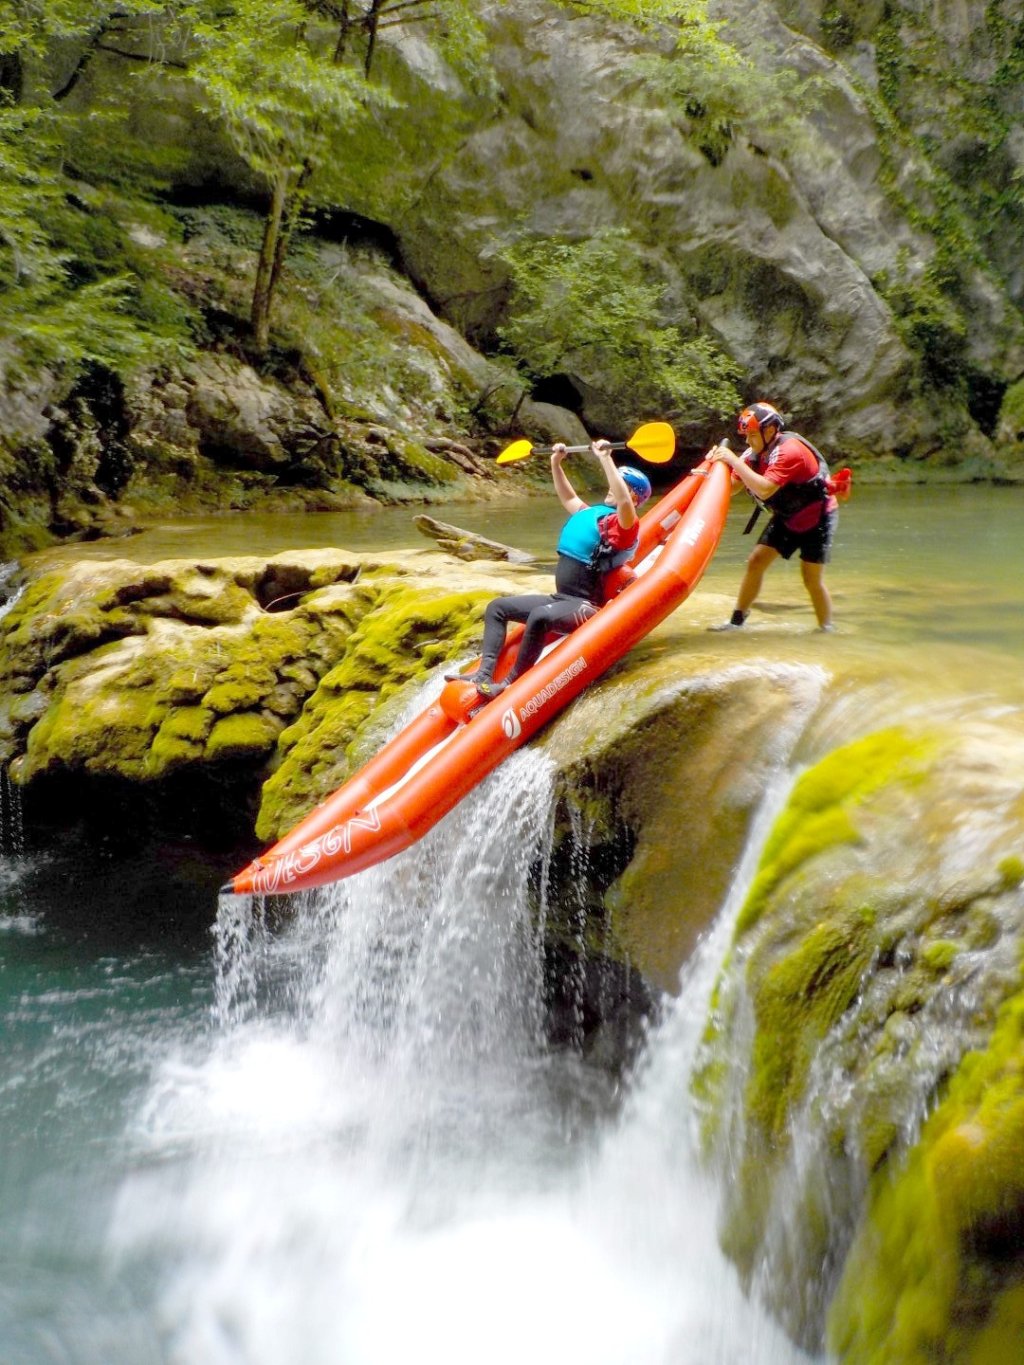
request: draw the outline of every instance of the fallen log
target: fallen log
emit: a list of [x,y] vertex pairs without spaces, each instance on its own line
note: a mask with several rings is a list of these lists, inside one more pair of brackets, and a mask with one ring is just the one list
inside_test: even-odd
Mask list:
[[426,515],[421,514],[414,517],[414,523],[421,532],[436,541],[440,548],[462,560],[490,559],[522,564],[533,563],[536,557],[525,551],[489,539],[458,527],[438,521]]

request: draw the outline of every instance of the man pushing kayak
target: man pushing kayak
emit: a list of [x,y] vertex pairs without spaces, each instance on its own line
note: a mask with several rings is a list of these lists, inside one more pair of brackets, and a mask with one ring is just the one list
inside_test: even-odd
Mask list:
[[[739,456],[724,446],[716,446],[708,455],[712,462],[726,462],[732,470],[735,491],[745,489],[771,518],[748,559],[732,616],[713,630],[733,630],[742,628],[759,593],[766,572],[779,557],[787,559],[799,551],[803,582],[814,609],[819,631],[832,631],[832,601],[824,581],[825,564],[829,563],[838,515],[836,492],[848,490],[849,470],[840,471],[833,480],[824,458],[806,438],[785,429],[781,414],[771,405],[759,400],[743,410],[738,417],[738,432],[747,447]],[[756,510],[747,530],[759,514]]]

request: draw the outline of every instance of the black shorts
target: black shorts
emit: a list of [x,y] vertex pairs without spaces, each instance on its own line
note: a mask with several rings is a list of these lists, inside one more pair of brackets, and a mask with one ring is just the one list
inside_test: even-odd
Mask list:
[[757,543],[773,549],[784,559],[788,560],[798,550],[802,561],[825,564],[830,561],[833,540],[838,517],[837,510],[824,512],[817,525],[804,532],[794,532],[786,527],[781,517],[774,515]]

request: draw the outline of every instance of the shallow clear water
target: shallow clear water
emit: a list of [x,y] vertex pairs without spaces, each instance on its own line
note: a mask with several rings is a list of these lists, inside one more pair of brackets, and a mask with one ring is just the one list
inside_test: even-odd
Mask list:
[[[685,1082],[715,968],[728,935],[729,905],[630,1080],[620,1087],[570,1049],[551,1052],[540,1043],[540,959],[525,886],[549,836],[549,775],[540,756],[524,750],[408,855],[309,899],[292,926],[271,929],[226,903],[213,933],[219,874],[191,849],[107,849],[84,876],[71,846],[43,859],[21,853],[8,808],[0,867],[0,1227],[0,1361],[89,1365],[383,1364],[414,1357],[425,1362],[552,1365],[574,1354],[601,1365],[790,1365],[803,1359],[744,1298],[715,1244],[716,1198],[696,1166]],[[1013,683],[1021,653],[1024,492],[985,490],[860,491],[843,514],[832,578],[844,650],[934,671],[964,700],[997,675]],[[302,517],[247,528],[245,551],[357,539],[343,519]],[[794,566],[776,565],[755,625],[767,641],[808,615]],[[736,514],[700,592],[732,595],[747,547]],[[543,552],[554,525],[540,502],[501,517],[501,538]],[[361,522],[362,548],[419,543],[404,511]],[[154,556],[230,549],[185,528],[150,533]],[[494,535],[493,508],[445,511],[444,518]],[[739,867],[731,902],[741,897],[749,868]],[[148,551],[141,536],[117,548]]]
[[[1024,600],[1024,487],[910,487],[900,488],[860,487],[841,509],[834,559],[828,578],[835,597],[838,621],[872,639],[910,647],[917,641],[978,646],[1017,658],[1024,656],[1022,609]],[[413,527],[413,518],[421,509],[414,507],[364,512],[222,517],[187,523],[167,523],[121,540],[63,548],[60,556],[127,557],[148,563],[161,558],[217,553],[260,554],[313,546],[345,546],[357,550],[385,551],[394,547],[431,549],[434,545]],[[453,505],[427,509],[434,517],[549,559],[563,514],[553,498],[537,497],[526,503]],[[703,581],[702,589],[733,594],[742,565],[757,536],[741,535],[751,504],[742,496],[737,498],[719,550]],[[763,600],[768,612],[792,604],[805,614],[808,610],[795,565],[777,564],[769,574]]]

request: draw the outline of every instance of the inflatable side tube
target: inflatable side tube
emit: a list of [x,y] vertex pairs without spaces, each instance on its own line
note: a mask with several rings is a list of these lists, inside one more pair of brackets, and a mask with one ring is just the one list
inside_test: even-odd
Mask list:
[[[685,514],[649,537],[650,548],[664,540],[664,548],[650,568],[581,627],[564,638],[527,673],[453,732],[433,758],[406,774],[392,792],[379,782],[373,794],[362,780],[372,763],[299,827],[237,877],[228,888],[238,893],[283,894],[326,884],[376,864],[415,843],[489,773],[671,613],[692,591],[717,547],[727,515],[731,490],[729,468],[718,464],[701,473],[686,497]],[[342,818],[311,838],[291,837],[323,825],[322,810]],[[350,788],[363,797],[355,807],[339,798]],[[472,685],[451,683],[448,688],[475,695]],[[663,503],[655,511],[666,520]]]

